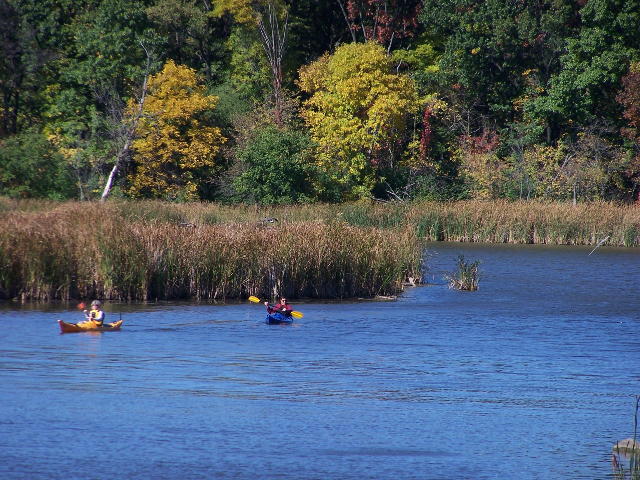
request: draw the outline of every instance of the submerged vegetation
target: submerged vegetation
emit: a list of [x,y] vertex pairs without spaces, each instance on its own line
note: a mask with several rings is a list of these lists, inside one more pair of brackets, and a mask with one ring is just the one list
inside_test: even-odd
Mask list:
[[421,278],[423,241],[456,241],[595,245],[608,236],[605,245],[640,247],[640,208],[605,203],[583,204],[546,204],[530,202],[376,203],[322,204],[265,208],[201,203],[172,203],[156,201],[112,201],[104,203],[57,202],[0,198],[0,298],[45,300],[95,297],[126,300],[243,298],[252,295],[274,295],[281,292],[291,297],[338,298],[397,294],[409,278]]

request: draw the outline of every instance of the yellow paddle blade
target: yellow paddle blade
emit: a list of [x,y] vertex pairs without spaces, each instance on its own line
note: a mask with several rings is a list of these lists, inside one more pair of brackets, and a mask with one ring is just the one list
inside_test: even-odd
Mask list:
[[298,311],[292,311],[291,314],[294,318],[303,318],[303,313]]
[[254,296],[250,296],[248,299],[250,302],[255,303],[260,303],[260,299],[259,298]]

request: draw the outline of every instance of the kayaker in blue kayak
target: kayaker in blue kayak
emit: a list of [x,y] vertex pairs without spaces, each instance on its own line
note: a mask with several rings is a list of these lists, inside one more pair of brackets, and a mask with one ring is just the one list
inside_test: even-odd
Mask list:
[[266,300],[264,303],[267,308],[267,312],[272,319],[278,321],[288,321],[292,320],[292,314],[293,308],[287,301],[286,297],[280,297],[280,301],[274,306],[270,305]]

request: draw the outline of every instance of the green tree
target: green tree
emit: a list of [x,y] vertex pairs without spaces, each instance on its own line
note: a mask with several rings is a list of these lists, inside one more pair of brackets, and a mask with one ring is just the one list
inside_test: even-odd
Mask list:
[[19,134],[0,141],[0,195],[23,198],[36,198],[65,199],[72,198],[76,193],[75,185],[65,161],[43,134],[31,128]]
[[119,129],[128,99],[137,93],[148,68],[148,54],[158,42],[158,37],[152,30],[145,12],[146,2],[142,0],[104,0],[90,5],[67,22],[65,29],[72,39],[55,65],[60,73],[45,91],[46,109],[44,113],[45,131],[58,147],[72,169],[82,181],[81,197],[100,195],[107,172],[111,169],[117,147],[116,133]]
[[60,73],[59,66],[73,40],[69,32],[68,25],[86,6],[87,1],[61,0],[0,0],[0,137],[16,133],[41,121],[43,112],[46,108],[48,86],[55,82]]
[[0,107],[0,138],[18,132],[18,119],[21,106],[22,82],[25,72],[23,65],[20,25],[21,21],[19,13],[15,7],[8,2],[3,0],[0,5],[0,88],[2,103]]
[[[274,120],[278,125],[282,125],[282,115],[284,107],[285,97],[283,90],[283,61],[287,43],[288,25],[288,7],[282,0],[216,0],[213,12],[216,16],[231,15],[244,30],[258,35],[270,73],[272,87],[273,109]],[[254,76],[256,69],[250,73]]]
[[470,116],[472,133],[477,133],[494,121],[493,127],[504,128],[512,121],[519,119],[523,109],[517,105],[546,87],[549,77],[557,71],[560,56],[564,48],[564,38],[570,32],[575,19],[575,2],[568,0],[528,0],[521,2],[511,2],[503,0],[491,0],[484,2],[470,2],[466,0],[455,0],[449,3],[443,3],[436,0],[425,0],[421,15],[422,22],[441,53],[438,78],[442,96],[452,106]]
[[161,41],[153,30],[145,11],[145,0],[102,0],[95,9],[89,10],[79,17],[72,26],[75,39],[75,52],[74,60],[65,74],[65,80],[99,91],[111,89],[126,97],[133,88],[137,88],[145,72],[146,58],[145,50],[141,47],[141,43],[150,49]]
[[208,85],[223,80],[224,70],[224,62],[228,60],[224,42],[227,36],[223,22],[212,15],[212,6],[209,1],[191,0],[155,0],[146,10],[147,16],[154,26],[156,31],[163,39],[162,51],[166,57],[195,69],[203,74]]
[[252,136],[237,154],[238,166],[242,171],[234,180],[234,187],[243,201],[250,201],[262,204],[292,204],[311,200],[313,196],[311,179],[313,170],[309,159],[311,143],[309,137],[303,132],[287,128],[280,128],[274,125],[268,125],[254,131]]
[[250,102],[259,102],[265,97],[270,88],[270,80],[269,67],[256,31],[244,25],[233,25],[226,41],[226,46],[231,55],[226,73],[226,80],[233,90],[239,93],[242,99],[246,99]]
[[620,115],[620,108],[615,99],[619,89],[621,77],[625,74],[632,59],[640,58],[640,37],[637,33],[640,29],[640,5],[639,1],[593,0],[585,3],[579,12],[580,18],[579,33],[566,38],[566,52],[560,57],[560,69],[552,75],[545,94],[531,102],[530,109],[532,114],[547,118],[550,123],[556,125],[556,136],[561,133],[560,128],[569,129],[571,123],[587,126],[599,118],[619,123]]

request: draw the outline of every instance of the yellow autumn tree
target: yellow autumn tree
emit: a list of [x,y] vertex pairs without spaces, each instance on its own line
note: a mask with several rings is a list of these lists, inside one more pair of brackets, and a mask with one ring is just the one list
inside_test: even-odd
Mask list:
[[342,199],[350,199],[370,196],[372,189],[380,180],[378,167],[393,160],[393,147],[405,137],[408,118],[417,112],[421,104],[413,81],[408,76],[394,72],[392,60],[383,47],[376,43],[370,42],[363,44],[346,44],[338,48],[332,56],[326,55],[300,70],[299,87],[311,97],[304,103],[301,114],[309,127],[313,139],[317,146],[316,154],[318,165],[333,185],[338,188]]
[[257,24],[257,16],[255,6],[255,4],[262,5],[268,3],[268,0],[262,0],[257,2],[254,0],[214,0],[212,12],[213,16],[221,16],[227,14],[231,14],[238,23],[247,24]]
[[[197,173],[207,168],[215,167],[216,157],[222,145],[226,140],[222,135],[220,129],[209,124],[203,115],[215,108],[218,98],[206,94],[205,89],[199,82],[195,71],[185,66],[177,65],[170,59],[159,74],[150,77],[142,114],[136,130],[136,138],[132,143],[134,172],[128,176],[129,186],[128,193],[134,197],[144,197],[189,200],[198,199]],[[132,102],[128,107],[133,110],[137,106]]]

